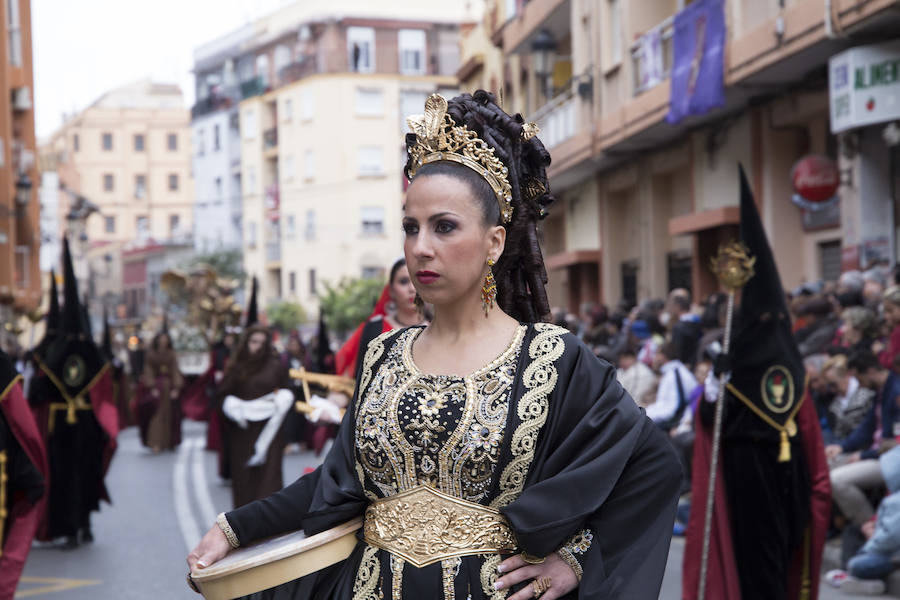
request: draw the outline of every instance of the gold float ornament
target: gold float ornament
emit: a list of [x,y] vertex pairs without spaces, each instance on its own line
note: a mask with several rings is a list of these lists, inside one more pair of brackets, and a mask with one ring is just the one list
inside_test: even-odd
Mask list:
[[747,247],[740,242],[731,242],[720,247],[717,255],[711,259],[711,269],[724,287],[731,291],[735,291],[743,287],[753,277],[756,258],[751,256]]

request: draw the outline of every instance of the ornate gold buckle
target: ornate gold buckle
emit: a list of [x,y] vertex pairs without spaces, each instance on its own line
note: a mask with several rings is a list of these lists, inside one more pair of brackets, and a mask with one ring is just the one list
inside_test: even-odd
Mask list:
[[453,557],[478,554],[490,554],[513,551],[517,545],[514,533],[498,510],[451,496],[426,485],[420,485],[399,494],[373,502],[366,510],[364,526],[364,539],[369,544],[385,550],[420,568]]

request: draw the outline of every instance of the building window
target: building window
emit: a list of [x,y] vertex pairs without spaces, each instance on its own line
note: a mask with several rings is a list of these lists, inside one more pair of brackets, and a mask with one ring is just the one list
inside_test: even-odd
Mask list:
[[221,147],[220,130],[220,124],[215,124],[214,127],[213,151],[216,152],[220,151]]
[[314,240],[316,236],[316,215],[314,210],[308,210],[306,214],[306,225],[304,235],[306,240]]
[[286,239],[293,239],[295,236],[295,218],[292,214],[287,216],[285,222],[285,235],[284,233]]
[[80,139],[78,134],[74,134],[72,140],[73,151],[75,152],[79,152],[80,148]]
[[197,130],[196,136],[197,156],[204,156],[205,152],[205,138],[204,131],[202,128]]
[[306,150],[304,157],[304,178],[307,180],[311,180],[314,178],[315,170],[315,155],[313,150]]
[[135,189],[134,194],[136,199],[144,199],[146,196],[146,175],[142,174],[135,175]]
[[621,7],[621,0],[608,0],[609,45],[610,43],[609,54],[611,62],[610,67],[617,65],[622,62],[622,47],[623,43],[622,30]]
[[293,118],[293,103],[291,98],[286,98],[283,104],[283,108],[282,112],[284,121],[291,121]]
[[296,292],[296,272],[292,270],[289,274],[289,292],[294,293]]
[[104,216],[105,224],[105,232],[110,234],[115,233],[115,216]]
[[247,234],[248,246],[252,248],[256,247],[257,241],[257,224],[254,222],[248,222],[248,230]]
[[104,191],[110,192],[114,191],[114,175],[109,173],[103,175],[103,187]]
[[314,115],[314,106],[315,102],[313,92],[309,87],[304,87],[300,93],[300,101],[301,119],[305,121],[312,120]]
[[400,70],[401,74],[412,75],[421,75],[425,74],[425,58],[426,34],[424,30],[402,29],[398,33],[399,59]]
[[317,290],[316,271],[313,267],[313,269],[309,269],[309,289],[311,295],[317,295]]
[[347,33],[349,68],[352,72],[365,73],[370,73],[374,72],[375,52],[375,32],[373,28],[369,27],[348,27]]
[[216,177],[214,181],[215,191],[216,200],[221,200],[223,197],[223,182],[222,177]]
[[255,138],[257,126],[256,115],[255,111],[252,108],[244,111],[241,117],[240,129],[245,140],[251,140]]
[[820,242],[819,244],[820,264],[821,277],[823,281],[837,281],[841,273],[841,240]]
[[274,75],[280,81],[282,77],[282,71],[291,64],[291,48],[284,44],[279,44],[275,49],[273,53],[273,61]]
[[427,100],[429,93],[418,91],[401,91],[400,96],[400,129],[403,134],[409,133],[410,130],[406,120],[409,116],[421,114],[426,100]]
[[13,66],[19,67],[23,65],[22,40],[19,11],[19,0],[7,0],[7,23],[8,41],[9,63]]
[[384,112],[383,101],[383,93],[381,89],[373,88],[357,88],[355,100],[356,114],[362,116],[382,116]]
[[113,138],[111,133],[102,133],[102,149],[105,151],[112,151],[113,147]]
[[167,136],[167,149],[170,151],[178,151],[178,137],[176,133],[169,133]]
[[285,157],[284,166],[284,173],[286,181],[290,181],[294,179],[295,175],[295,164],[294,157],[291,155]]
[[363,235],[381,235],[384,231],[384,208],[379,206],[371,206],[367,207],[363,206],[361,212],[361,231]]
[[384,174],[383,155],[382,148],[377,146],[365,146],[358,149],[358,174],[361,176],[378,176]]
[[134,134],[134,152],[144,152],[145,148],[145,138],[143,134]]
[[179,178],[177,174],[169,174],[168,179],[168,189],[171,191],[177,191],[179,188]]
[[269,66],[268,55],[264,54],[261,54],[256,57],[256,74],[264,89],[268,87],[270,78],[269,75]]
[[136,219],[136,226],[137,232],[139,237],[145,237],[149,235],[149,220],[147,216],[138,216]]
[[176,214],[171,214],[169,217],[169,227],[170,235],[174,236],[178,233],[180,226],[180,216]]

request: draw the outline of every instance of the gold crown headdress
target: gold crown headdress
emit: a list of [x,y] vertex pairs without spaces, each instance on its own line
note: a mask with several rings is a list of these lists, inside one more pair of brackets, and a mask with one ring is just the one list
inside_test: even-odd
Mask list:
[[508,179],[508,169],[495,154],[493,148],[464,125],[457,125],[447,112],[448,104],[446,99],[438,94],[433,94],[425,101],[425,115],[412,116],[407,119],[408,125],[417,138],[416,143],[408,149],[412,159],[408,174],[411,179],[420,167],[433,162],[446,161],[455,162],[466,166],[483,176],[495,193],[499,204],[502,223],[509,223],[513,215],[512,198],[512,189]]

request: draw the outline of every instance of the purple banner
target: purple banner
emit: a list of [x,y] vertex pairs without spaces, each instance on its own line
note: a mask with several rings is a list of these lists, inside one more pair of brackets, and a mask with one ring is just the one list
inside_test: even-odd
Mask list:
[[673,63],[671,79],[670,109],[666,120],[674,125],[687,116],[704,114],[725,104],[724,87],[724,46],[726,35],[723,0],[696,0],[675,15],[673,25]]

